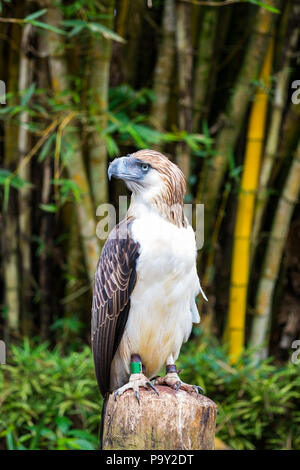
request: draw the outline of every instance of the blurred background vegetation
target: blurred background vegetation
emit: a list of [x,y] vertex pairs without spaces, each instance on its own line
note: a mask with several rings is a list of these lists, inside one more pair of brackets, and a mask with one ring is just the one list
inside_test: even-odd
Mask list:
[[179,360],[183,379],[201,385],[218,406],[217,445],[240,449],[300,449],[300,365],[291,360],[293,342],[300,336],[300,214],[298,202],[300,186],[300,132],[299,54],[300,0],[231,1],[165,0],[51,0],[0,1],[0,79],[6,84],[6,104],[0,105],[0,226],[1,230],[0,269],[0,337],[7,345],[7,365],[0,365],[0,449],[97,449],[101,400],[95,381],[89,345],[90,327],[91,284],[103,241],[96,237],[96,227],[102,217],[95,212],[100,204],[109,202],[118,207],[119,195],[129,195],[118,180],[107,186],[107,167],[110,159],[145,147],[163,151],[183,169],[188,183],[186,202],[205,204],[205,244],[198,254],[198,271],[209,303],[198,302],[201,319]]

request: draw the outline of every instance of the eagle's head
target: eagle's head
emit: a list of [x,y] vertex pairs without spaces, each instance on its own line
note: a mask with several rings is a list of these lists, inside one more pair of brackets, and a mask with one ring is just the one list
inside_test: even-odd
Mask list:
[[143,204],[158,211],[163,216],[176,225],[181,226],[186,226],[184,214],[184,197],[186,190],[186,185],[184,175],[180,169],[164,155],[156,151],[148,150],[141,150],[123,157],[117,158],[111,162],[108,171],[108,178],[114,177],[123,180],[132,192],[134,204]]

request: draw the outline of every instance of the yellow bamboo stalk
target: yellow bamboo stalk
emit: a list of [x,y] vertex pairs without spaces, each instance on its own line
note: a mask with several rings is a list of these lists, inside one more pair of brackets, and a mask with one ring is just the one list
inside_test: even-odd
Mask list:
[[[286,99],[291,71],[290,63],[297,45],[300,31],[300,27],[295,27],[289,36],[288,45],[285,44],[283,53],[284,59],[281,70],[277,73],[277,80],[274,95],[274,99],[268,133],[268,137],[266,142],[259,179],[259,183],[252,233],[251,259],[254,259],[256,247],[259,241],[259,233],[262,225],[263,217],[269,198],[268,187],[278,152],[278,148],[281,134],[280,130],[285,107]],[[299,5],[294,5],[288,17],[291,15],[296,19],[299,9]]]
[[235,226],[231,278],[229,308],[228,331],[229,352],[230,360],[234,363],[239,357],[243,349],[249,272],[250,256],[250,243],[255,200],[262,152],[264,139],[266,116],[268,103],[268,97],[265,86],[269,83],[269,78],[272,66],[274,41],[272,38],[269,44],[260,76],[260,80],[266,85],[258,88],[251,111],[249,123],[244,165],[240,192],[238,202],[237,217]]

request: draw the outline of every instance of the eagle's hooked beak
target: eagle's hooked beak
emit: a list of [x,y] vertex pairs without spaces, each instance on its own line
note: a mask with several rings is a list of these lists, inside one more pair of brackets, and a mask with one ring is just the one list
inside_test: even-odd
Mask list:
[[111,180],[112,175],[113,177],[122,179],[122,176],[124,176],[127,174],[125,161],[126,157],[121,157],[113,160],[110,164],[108,170],[108,179]]
[[142,173],[140,169],[136,164],[136,160],[132,157],[128,156],[123,156],[125,157],[120,157],[113,160],[110,164],[108,170],[108,178],[110,182],[112,176],[113,177],[127,181],[133,181],[138,182],[142,179],[144,175]]

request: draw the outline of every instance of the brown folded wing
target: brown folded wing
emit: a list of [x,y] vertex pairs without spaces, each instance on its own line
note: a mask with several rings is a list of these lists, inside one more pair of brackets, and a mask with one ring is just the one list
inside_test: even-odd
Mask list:
[[138,251],[139,247],[138,243],[134,242],[130,235],[130,226],[133,220],[125,219],[112,230],[103,248],[97,267],[94,283],[91,328],[91,339],[96,375],[100,391],[103,396],[110,391],[110,375],[111,363],[122,337],[126,324],[130,308],[130,296],[133,290],[136,280],[136,262],[139,255]]

